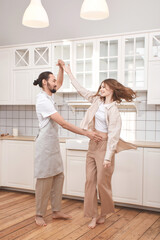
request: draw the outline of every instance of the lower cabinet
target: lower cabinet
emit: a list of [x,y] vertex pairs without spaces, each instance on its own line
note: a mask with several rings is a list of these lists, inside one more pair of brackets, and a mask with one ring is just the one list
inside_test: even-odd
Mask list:
[[114,201],[118,202],[123,203],[135,204],[142,205],[142,189],[143,191],[142,185],[143,159],[143,148],[139,148],[136,150],[131,150],[123,151],[115,155],[115,169],[112,178],[112,183],[113,197]]
[[144,151],[144,159],[145,159],[144,163],[144,167],[143,190],[143,205],[150,207],[153,207],[160,208],[160,149],[152,148],[145,148]]
[[86,174],[85,173],[86,155],[86,151],[71,150],[67,150],[67,178],[66,180],[67,184],[66,191],[67,195],[77,196],[82,197],[84,197],[84,190]]
[[34,142],[28,141],[19,141],[3,140],[2,143],[3,150],[2,153],[2,180],[1,185],[4,186],[18,188],[30,190],[34,190],[34,167],[33,169],[34,161]]
[[66,179],[67,175],[66,177],[67,174],[66,169],[67,169],[66,162],[66,144],[64,143],[60,143],[60,149],[63,162],[64,172],[64,179],[63,190],[63,194],[66,194]]
[[[139,148],[136,150],[131,150],[123,151],[115,155],[115,169],[112,178],[112,184],[113,198],[115,202],[119,203],[136,205],[155,208],[160,208],[160,186],[160,149],[156,148]],[[73,150],[67,150],[66,169],[67,173],[66,182],[66,194],[72,196],[80,197],[84,197],[85,180],[86,172],[85,168],[86,160],[86,155],[87,151]]]
[[[0,165],[1,163],[0,172],[0,186],[18,188],[18,189],[35,190],[35,187],[36,179],[34,179],[34,164],[35,142],[31,141],[26,141],[6,140],[2,140],[4,141],[0,141]],[[64,168],[64,175],[66,175],[66,154],[66,150],[65,143],[60,143],[60,148],[62,156]],[[66,183],[64,180],[63,193],[64,194],[66,194]]]
[[0,187],[2,184],[2,167],[1,169],[2,161],[2,141],[0,139]]
[[[156,148],[139,148],[136,150],[129,150],[118,153],[115,158],[115,168],[112,179],[113,198],[115,202],[126,204],[131,204],[155,208],[160,208],[160,149]],[[35,190],[34,167],[34,162],[35,142],[31,141],[2,140],[0,143],[0,186],[29,190]],[[63,161],[65,177],[63,189],[63,194],[78,197],[84,197],[84,193],[86,174],[85,165],[86,167],[86,157],[87,151],[75,150],[66,150],[66,143],[60,143],[60,148]]]

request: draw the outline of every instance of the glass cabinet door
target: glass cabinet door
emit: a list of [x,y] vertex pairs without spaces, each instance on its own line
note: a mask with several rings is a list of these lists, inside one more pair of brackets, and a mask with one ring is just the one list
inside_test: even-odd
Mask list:
[[50,66],[51,64],[50,53],[51,49],[50,51],[50,47],[49,45],[47,46],[40,46],[34,47],[33,52],[34,57],[33,58],[33,65],[36,66],[40,67],[45,66]]
[[130,37],[124,37],[123,41],[124,53],[123,66],[124,64],[124,85],[130,87],[134,89],[145,89],[146,85],[146,71],[147,69],[146,65],[147,59],[146,61],[147,54],[146,49],[146,37],[144,36],[135,36],[132,37],[128,36]]
[[14,68],[22,68],[26,69],[26,67],[36,68],[43,67],[51,67],[51,49],[50,44],[46,44],[48,45],[35,45],[27,47],[14,48]]
[[19,49],[14,49],[14,67],[17,68],[24,67],[28,67],[30,64],[30,53],[29,48],[17,48]]
[[93,90],[94,81],[93,78],[93,74],[94,70],[93,65],[93,42],[87,41],[75,42],[75,71],[77,80],[79,81],[81,85],[88,89]]
[[160,32],[156,32],[158,33],[151,33],[150,36],[150,60],[160,60]]
[[113,78],[119,80],[118,78],[119,76],[119,40],[117,39],[105,39],[107,40],[103,40],[99,41],[99,84],[104,80],[108,78]]
[[[69,42],[68,44],[64,43],[60,43],[56,44],[53,44],[53,48],[52,46],[53,52],[53,73],[57,76],[59,69],[58,65],[57,67],[56,65],[58,61],[58,59],[62,59],[65,63],[67,66],[67,64],[71,64],[71,45]],[[60,90],[58,91],[63,91],[63,92],[72,90],[71,89],[71,85],[70,80],[66,73],[64,71],[64,79],[63,84]]]

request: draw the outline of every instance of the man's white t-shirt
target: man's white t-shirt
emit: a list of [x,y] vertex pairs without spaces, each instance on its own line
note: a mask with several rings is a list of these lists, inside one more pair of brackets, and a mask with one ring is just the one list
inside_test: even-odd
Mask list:
[[42,128],[47,125],[48,121],[49,123],[50,117],[51,115],[57,112],[56,108],[55,110],[54,94],[51,95],[53,96],[49,96],[46,92],[42,90],[37,96],[36,105],[36,111],[39,122],[39,127]]

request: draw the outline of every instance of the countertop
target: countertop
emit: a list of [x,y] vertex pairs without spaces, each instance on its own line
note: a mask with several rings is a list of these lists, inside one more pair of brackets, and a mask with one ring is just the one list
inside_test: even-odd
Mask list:
[[[36,137],[34,136],[16,136],[16,137],[8,135],[9,136],[6,136],[0,137],[0,140],[10,140],[25,141],[35,141]],[[67,138],[64,138],[60,137],[59,140],[61,143],[65,143]]]
[[[160,148],[160,142],[143,141],[142,141],[129,141],[134,144],[138,147],[154,148]],[[35,141],[36,137],[32,136],[20,136],[14,137],[9,135],[9,136],[0,137],[0,140],[10,140],[25,141]],[[68,139],[70,138],[61,137],[59,139],[60,143],[65,143],[67,138]]]

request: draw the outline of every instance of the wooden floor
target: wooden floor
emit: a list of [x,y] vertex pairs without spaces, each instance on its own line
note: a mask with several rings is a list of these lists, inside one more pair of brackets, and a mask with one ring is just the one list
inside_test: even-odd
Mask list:
[[89,219],[83,218],[83,204],[81,201],[65,199],[62,202],[63,213],[69,213],[73,216],[73,220],[52,220],[51,210],[49,205],[46,216],[47,227],[38,227],[35,223],[34,219],[35,209],[35,199],[33,194],[19,193],[0,190],[0,239],[7,240],[19,239],[20,240],[27,240],[31,239],[36,240],[46,239],[51,240],[56,240],[60,239],[67,240],[72,240],[76,239],[83,240],[88,240],[92,239],[97,240],[108,239],[113,240],[149,240],[151,239],[160,240],[160,213],[121,207],[116,207],[116,212],[107,216],[105,224],[98,225],[95,229],[91,230],[87,227]]

